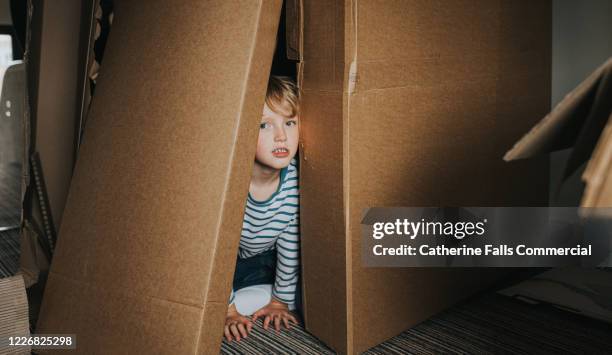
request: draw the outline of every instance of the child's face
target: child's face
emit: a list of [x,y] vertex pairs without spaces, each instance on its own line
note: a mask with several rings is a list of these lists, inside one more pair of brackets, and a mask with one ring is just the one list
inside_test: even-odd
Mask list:
[[299,126],[298,117],[287,117],[275,112],[269,108],[265,103],[261,121],[258,141],[256,155],[256,162],[262,165],[279,170],[288,166],[291,160],[297,152],[299,136]]

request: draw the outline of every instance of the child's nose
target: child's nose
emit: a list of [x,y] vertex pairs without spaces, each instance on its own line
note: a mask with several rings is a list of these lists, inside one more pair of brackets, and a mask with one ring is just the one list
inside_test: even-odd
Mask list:
[[284,129],[285,128],[277,128],[275,131],[275,140],[278,141],[285,141],[286,139],[286,133]]

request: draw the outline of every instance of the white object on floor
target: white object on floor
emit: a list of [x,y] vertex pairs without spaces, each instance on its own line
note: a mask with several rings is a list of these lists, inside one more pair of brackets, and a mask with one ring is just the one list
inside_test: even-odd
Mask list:
[[272,284],[265,284],[263,285],[259,285],[251,286],[235,291],[234,296],[234,303],[238,312],[239,313],[245,316],[250,316],[258,310],[268,304],[271,300],[272,288]]
[[[234,292],[234,304],[238,312],[239,313],[245,316],[249,316],[265,306],[270,302],[272,294],[272,284],[263,284],[261,285],[256,285],[247,287]],[[293,310],[296,308],[293,305],[289,306],[289,310]]]
[[612,269],[560,268],[547,271],[532,278],[498,292],[502,294],[532,303],[542,302],[551,304],[559,308],[612,323]]

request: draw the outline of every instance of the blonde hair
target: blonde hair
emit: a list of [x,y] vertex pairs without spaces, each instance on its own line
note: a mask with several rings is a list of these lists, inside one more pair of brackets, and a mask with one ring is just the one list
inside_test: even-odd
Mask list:
[[283,76],[276,76],[272,75],[269,79],[267,89],[265,102],[272,111],[287,117],[293,117],[299,114],[299,91],[297,86],[291,78]]

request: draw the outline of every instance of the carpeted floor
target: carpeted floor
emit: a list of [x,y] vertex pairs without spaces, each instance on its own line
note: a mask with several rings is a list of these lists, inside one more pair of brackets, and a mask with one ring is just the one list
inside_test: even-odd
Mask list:
[[[366,355],[403,354],[475,353],[570,354],[612,354],[612,324],[580,316],[548,306],[527,304],[495,293],[491,293],[457,306],[434,317],[367,351]],[[289,331],[284,330],[279,333],[263,330],[261,321],[258,321],[248,338],[239,342],[223,342],[220,354],[334,354],[334,352],[302,328],[296,327]],[[19,225],[19,170],[17,165],[0,167],[0,227]],[[13,275],[18,270],[19,252],[19,229],[0,229],[0,277]]]
[[221,354],[247,354],[251,355],[288,354],[336,354],[331,349],[307,332],[301,327],[294,327],[290,330],[283,330],[277,334],[275,330],[264,330],[262,324],[262,320],[258,320],[247,338],[239,342],[233,341],[228,343],[224,338],[221,349]]
[[18,268],[19,258],[19,229],[21,208],[20,195],[20,182],[21,166],[17,163],[1,164],[0,167],[0,278],[14,275]]
[[18,271],[19,265],[19,258],[20,248],[19,239],[20,241],[19,229],[11,229],[11,230],[0,232],[0,278],[12,276]]
[[[434,317],[367,351],[364,355],[435,354],[612,354],[612,324],[606,323],[567,312],[545,305],[531,305],[493,292],[457,306]],[[245,341],[227,343],[223,341],[221,354],[335,354],[330,349],[302,329],[284,330],[278,335],[272,331],[264,331],[258,321],[253,332]]]
[[366,352],[367,355],[384,354],[428,354],[451,353],[524,354],[612,354],[612,325],[557,309],[549,305],[532,305],[495,293],[491,293],[450,309],[428,320],[392,339]]

